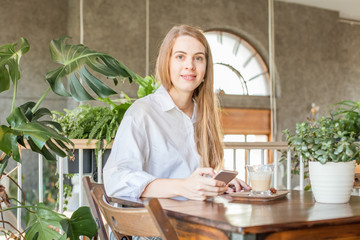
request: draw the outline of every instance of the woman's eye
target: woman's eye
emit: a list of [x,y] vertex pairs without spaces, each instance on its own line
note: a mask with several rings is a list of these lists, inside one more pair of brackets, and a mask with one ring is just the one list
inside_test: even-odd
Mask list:
[[203,59],[203,58],[199,56],[194,59],[197,61],[202,61]]
[[176,58],[180,60],[182,60],[184,57],[181,55],[177,55]]

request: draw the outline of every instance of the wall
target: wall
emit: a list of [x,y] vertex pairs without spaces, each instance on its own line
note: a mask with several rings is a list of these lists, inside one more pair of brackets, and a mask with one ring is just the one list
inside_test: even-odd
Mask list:
[[[360,51],[358,37],[360,33],[360,26],[338,22],[338,12],[283,2],[275,2],[275,53],[276,65],[279,76],[278,82],[280,91],[277,101],[278,136],[276,140],[282,140],[281,131],[286,128],[294,129],[296,122],[305,120],[309,113],[312,102],[318,104],[322,112],[326,111],[328,105],[344,99],[359,100],[359,95],[354,87],[359,81],[359,71]],[[268,31],[267,0],[256,1],[246,0],[175,0],[169,1],[151,0],[149,6],[150,73],[153,74],[157,53],[163,37],[170,28],[177,24],[188,24],[200,27],[205,30],[217,28],[229,30],[242,36],[251,42],[264,57],[268,59]],[[85,3],[85,43],[95,49],[111,53],[140,75],[144,75],[145,69],[145,29],[146,7],[146,0],[137,0],[130,3],[126,1],[104,1],[98,0]],[[126,84],[123,88],[132,96],[136,96],[136,85],[130,86]]]
[[275,9],[276,13],[275,17],[276,47],[276,62],[280,76],[281,96],[277,101],[278,105],[278,123],[279,130],[287,128],[294,128],[296,122],[305,120],[310,110],[311,103],[315,103],[320,106],[320,114],[329,110],[328,105],[346,99],[359,101],[359,94],[355,87],[360,83],[359,74],[359,66],[360,43],[359,39],[360,29],[360,25],[351,25],[347,23],[342,23],[338,21],[338,13],[336,12],[307,7],[300,5],[278,2]]
[[[359,95],[354,87],[358,81],[360,54],[359,42],[360,26],[338,22],[338,12],[282,2],[275,2],[275,55],[281,93],[277,100],[278,112],[278,134],[285,128],[294,128],[296,122],[306,119],[312,102],[320,106],[321,111],[325,111],[327,105],[343,99],[357,100]],[[23,59],[23,82],[33,81],[21,90],[19,94],[24,100],[40,96],[47,86],[43,81],[44,73],[55,66],[50,61],[47,46],[50,40],[62,35],[68,35],[74,37],[70,42],[79,43],[79,2],[54,0],[49,1],[33,0],[24,2],[0,0],[4,14],[0,22],[3,31],[0,37],[0,43],[15,41],[21,36],[27,36],[31,45],[31,51]],[[198,26],[205,30],[217,28],[230,30],[243,36],[253,43],[266,60],[268,56],[267,11],[267,0],[254,1],[248,0],[173,0],[169,1],[151,0],[149,5],[150,21],[149,34],[150,74],[153,74],[158,49],[164,35],[173,25],[183,23]],[[110,53],[139,75],[145,76],[146,36],[146,0],[123,1],[107,0],[84,1],[84,44],[95,50]],[[59,98],[51,94],[45,104],[60,109],[66,104],[70,107],[76,105],[72,101]],[[135,98],[137,86],[126,83],[117,87],[118,91],[122,90]],[[11,93],[7,92],[5,99],[2,95],[1,113],[9,113],[5,108],[11,100]],[[12,16],[17,16],[15,20]]]
[[[0,27],[1,31],[0,38],[0,45],[19,41],[20,37],[25,37],[29,41],[30,47],[30,51],[21,58],[21,78],[19,83],[16,106],[20,105],[28,101],[37,101],[49,86],[45,81],[45,73],[56,68],[56,64],[51,63],[49,51],[49,44],[51,40],[67,33],[68,5],[66,1],[56,0],[33,0],[29,1],[11,0],[0,0],[0,7],[1,11],[0,18]],[[25,151],[22,157],[23,164],[24,182],[23,189],[31,194],[32,190],[37,188],[37,180],[29,181],[29,179],[37,179],[38,170],[37,163],[37,155],[29,151]],[[6,124],[5,117],[10,114],[13,90],[6,91],[0,94],[0,124]],[[46,98],[42,106],[54,110],[62,110],[66,105],[66,99],[62,98],[50,93]],[[11,163],[7,168],[14,167],[14,163]]]

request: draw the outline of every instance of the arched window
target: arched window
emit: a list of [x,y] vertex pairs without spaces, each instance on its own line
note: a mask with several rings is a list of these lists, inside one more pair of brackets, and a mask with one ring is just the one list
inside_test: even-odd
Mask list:
[[[270,104],[265,108],[261,107],[256,109],[254,107],[233,105],[233,103],[246,102],[255,102],[260,99],[264,102],[269,103],[269,98],[270,93],[268,67],[264,60],[257,50],[248,41],[241,37],[232,33],[224,31],[217,30],[215,31],[206,31],[205,35],[209,43],[213,55],[214,69],[214,91],[226,99],[220,99],[222,104],[221,110],[222,128],[224,135],[224,141],[229,142],[233,141],[240,142],[264,142],[269,141],[271,132],[270,119]],[[236,166],[234,166],[233,157],[234,152],[230,149],[226,149],[224,167],[228,169],[236,168],[239,172],[241,176],[245,176],[245,164],[246,154],[245,150],[236,150]],[[251,157],[254,164],[261,159],[261,151],[252,151]],[[264,160],[268,161],[269,156],[266,151]],[[229,103],[223,103],[230,99]],[[258,105],[256,103],[252,106]]]
[[239,36],[225,31],[206,31],[205,35],[210,45],[212,51],[214,64],[214,87],[217,92],[221,92],[222,94],[237,95],[246,95],[269,96],[269,83],[268,68],[263,59],[256,49],[247,41]]

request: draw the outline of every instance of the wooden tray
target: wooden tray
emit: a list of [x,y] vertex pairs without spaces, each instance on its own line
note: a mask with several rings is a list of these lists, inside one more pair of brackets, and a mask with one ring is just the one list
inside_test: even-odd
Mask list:
[[231,200],[236,201],[258,202],[272,201],[273,200],[285,197],[288,193],[290,191],[282,190],[278,190],[275,194],[269,195],[263,194],[265,195],[250,195],[250,191],[239,192],[227,194],[231,197]]

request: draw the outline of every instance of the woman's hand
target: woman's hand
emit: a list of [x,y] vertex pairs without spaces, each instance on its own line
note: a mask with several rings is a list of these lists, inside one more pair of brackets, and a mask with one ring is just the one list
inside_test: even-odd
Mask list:
[[233,180],[229,182],[228,186],[229,186],[226,192],[227,193],[238,192],[242,190],[246,190],[247,191],[251,190],[251,187],[248,185],[243,181],[237,178],[234,178]]
[[190,199],[197,200],[205,200],[209,196],[217,196],[222,194],[227,191],[228,187],[224,182],[216,180],[212,178],[215,174],[214,170],[211,168],[199,168],[193,172],[188,178],[184,179],[179,195],[183,196]]

